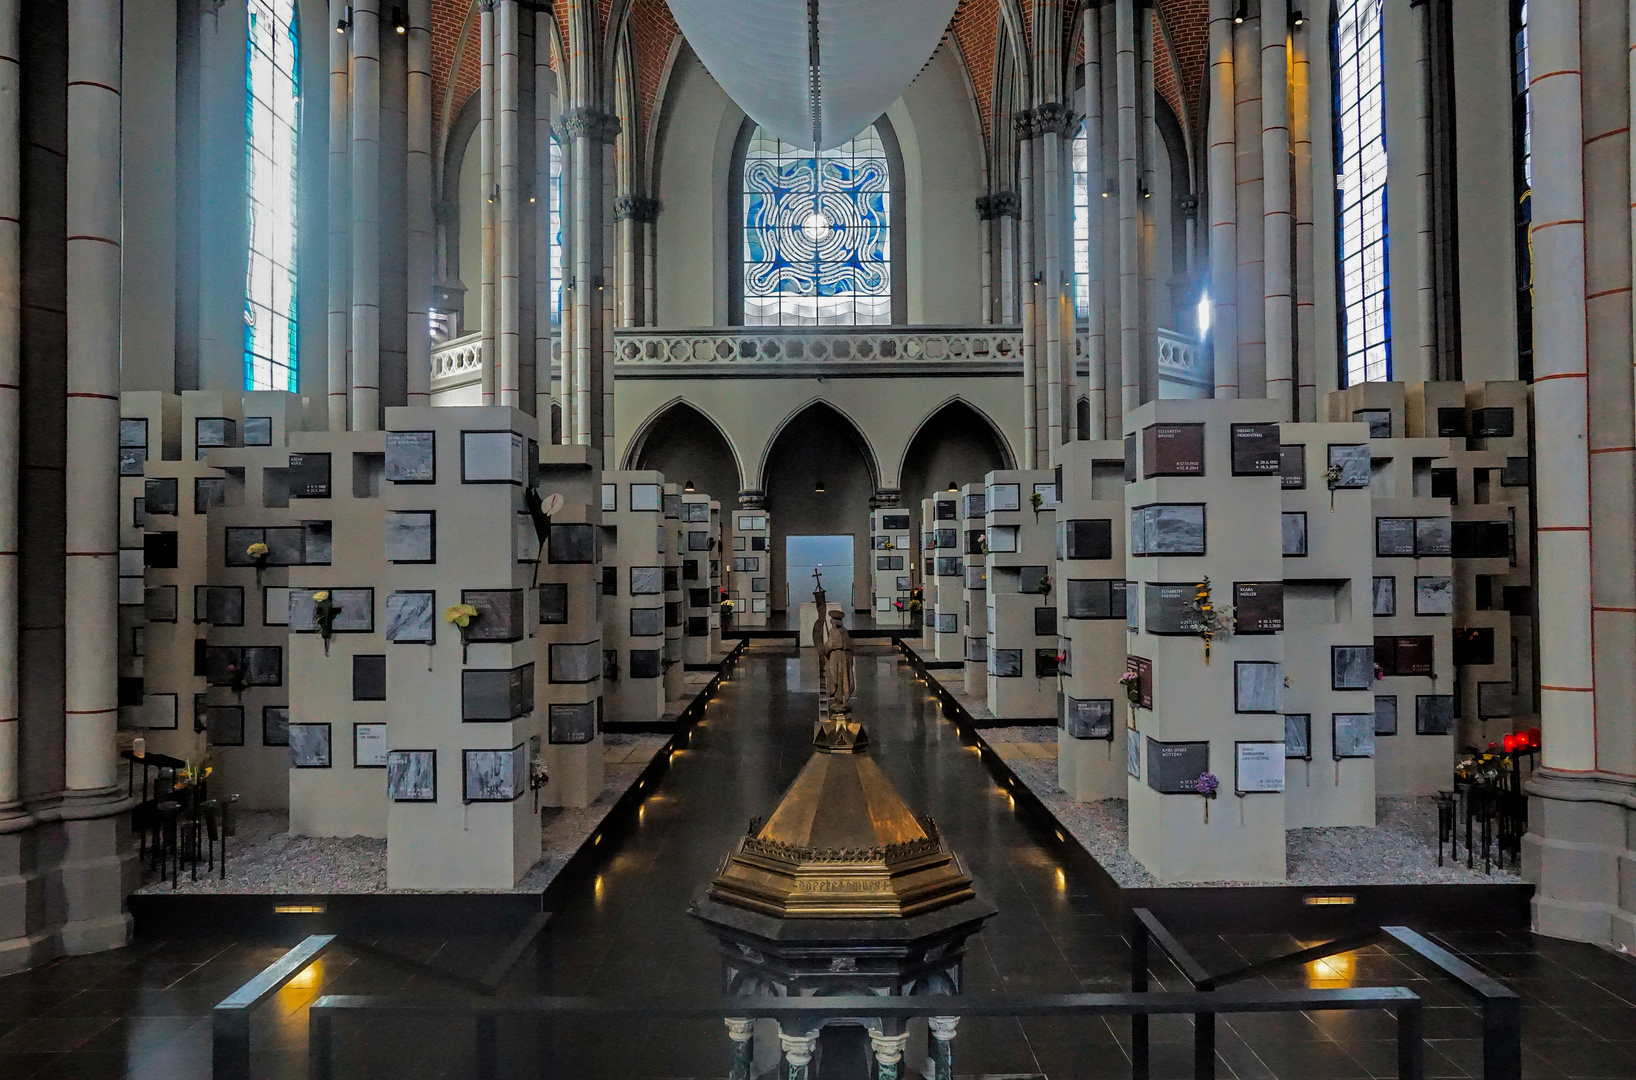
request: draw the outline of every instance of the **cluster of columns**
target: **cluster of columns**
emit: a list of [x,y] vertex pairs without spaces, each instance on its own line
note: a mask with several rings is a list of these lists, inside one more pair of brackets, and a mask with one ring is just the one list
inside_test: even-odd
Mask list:
[[[430,404],[430,353],[429,318],[433,245],[430,0],[408,0],[406,23],[383,21],[381,0],[330,1],[335,33],[330,37],[327,199],[327,384],[329,429],[367,431],[380,429],[383,404]],[[404,192],[403,210],[382,204],[383,189]]]
[[[899,1080],[909,1037],[900,1020],[868,1029],[874,1065],[872,1080]],[[953,1080],[953,1044],[959,1021],[959,1017],[928,1017],[927,1055],[923,1071],[924,1080]],[[725,1018],[730,1042],[729,1080],[752,1080],[754,1073],[754,1021],[746,1018]],[[787,1067],[785,1074],[791,1080],[806,1080],[820,1035],[815,1031],[793,1033],[780,1030],[780,1049]]]

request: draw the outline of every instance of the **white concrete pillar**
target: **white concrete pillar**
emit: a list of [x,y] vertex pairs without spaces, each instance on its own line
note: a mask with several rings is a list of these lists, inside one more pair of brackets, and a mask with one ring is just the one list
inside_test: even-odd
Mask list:
[[1263,289],[1266,352],[1265,397],[1286,401],[1282,419],[1295,420],[1292,254],[1293,227],[1291,191],[1288,73],[1288,0],[1261,0],[1261,32],[1262,154],[1264,166],[1263,241],[1265,251]]
[[379,389],[380,349],[380,192],[379,157],[380,117],[379,0],[362,0],[352,5],[352,122],[351,154],[352,286],[351,309],[352,361],[351,429],[355,431],[377,431],[380,423]]
[[[1106,383],[1106,336],[1103,274],[1105,202],[1100,196],[1106,170],[1103,161],[1103,96],[1102,91],[1100,6],[1088,6],[1083,15],[1083,40],[1085,103],[1088,262],[1086,292],[1087,297],[1086,326],[1088,429],[1079,433],[1081,439],[1098,440],[1105,439]],[[1077,410],[1077,400],[1071,400],[1069,407]]]
[[497,214],[495,132],[496,93],[495,88],[495,0],[479,0],[479,137],[482,239],[479,295],[480,327],[482,335],[481,404],[492,405],[497,402],[496,339]]
[[406,404],[411,407],[430,405],[431,343],[429,325],[433,271],[434,230],[433,225],[433,185],[431,145],[431,115],[432,109],[430,0],[409,0],[407,43],[407,133],[406,144],[407,280],[408,302],[406,349]]
[[1118,133],[1118,157],[1121,415],[1129,413],[1141,403],[1141,320],[1138,215],[1139,190],[1136,22],[1133,0],[1115,0]]
[[1209,30],[1211,92],[1208,116],[1207,148],[1211,321],[1210,337],[1213,353],[1215,398],[1236,398],[1239,394],[1237,352],[1237,273],[1236,138],[1234,120],[1234,87],[1233,20],[1236,0],[1211,0]]
[[327,342],[327,393],[329,430],[347,430],[350,392],[350,372],[349,368],[351,259],[349,254],[351,177],[349,164],[351,91],[349,27],[342,31],[349,5],[343,0],[331,0],[330,11],[335,31],[329,38],[329,119],[327,193],[327,259],[328,283]]
[[498,214],[498,396],[496,404],[520,408],[520,227],[517,204],[518,188],[518,0],[498,0],[495,11],[497,57],[495,99],[498,122],[496,150],[499,193]]
[[552,345],[554,301],[551,290],[550,208],[551,204],[550,154],[552,143],[550,108],[553,84],[549,47],[552,17],[548,11],[537,11],[534,15],[534,51],[533,62],[534,98],[534,191],[533,216],[535,261],[535,414],[539,421],[541,442],[550,439],[552,406],[555,400],[552,371]]
[[121,201],[120,189],[122,4],[117,0],[70,0],[68,7],[69,49],[67,100],[67,360],[65,486],[65,788],[73,793],[105,789],[115,784],[118,657],[117,582],[119,487],[117,471],[120,388]]
[[1591,771],[1597,767],[1591,609],[1588,427],[1584,216],[1579,5],[1568,0],[1532,4],[1530,11],[1531,70],[1535,72],[1529,95],[1533,144],[1533,219],[1530,229],[1534,261],[1534,340],[1551,344],[1535,352],[1535,394],[1539,636],[1544,765],[1563,771]]
[[1310,64],[1307,49],[1311,21],[1307,20],[1291,31],[1290,131],[1294,178],[1296,367],[1298,419],[1302,422],[1317,422],[1315,274],[1314,256],[1313,179],[1310,95]]
[[20,101],[21,83],[19,21],[21,0],[0,0],[0,816],[19,799],[18,574],[19,552],[20,384]]

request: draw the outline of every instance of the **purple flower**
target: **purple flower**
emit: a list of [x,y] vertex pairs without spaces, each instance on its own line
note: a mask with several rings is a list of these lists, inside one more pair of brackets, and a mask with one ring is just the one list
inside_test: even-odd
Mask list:
[[1200,773],[1196,781],[1196,790],[1202,797],[1214,797],[1218,791],[1220,782],[1217,776],[1209,771]]

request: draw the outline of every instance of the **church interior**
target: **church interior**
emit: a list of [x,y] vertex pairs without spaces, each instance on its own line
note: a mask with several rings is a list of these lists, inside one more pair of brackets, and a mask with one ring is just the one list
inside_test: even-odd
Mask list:
[[1630,1078],[1636,1067],[1636,4],[1597,0],[567,0],[0,0],[0,1077],[613,1078],[648,1080]]

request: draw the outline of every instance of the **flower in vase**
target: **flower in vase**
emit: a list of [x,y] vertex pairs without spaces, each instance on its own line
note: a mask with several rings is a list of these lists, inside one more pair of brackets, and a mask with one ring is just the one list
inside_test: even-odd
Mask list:
[[1196,783],[1196,791],[1205,798],[1214,798],[1219,790],[1220,782],[1218,776],[1206,770],[1198,776]]
[[317,629],[322,639],[325,655],[329,654],[330,645],[334,632],[334,626],[339,610],[329,590],[319,590],[313,594],[314,606],[314,617]]
[[261,573],[266,566],[270,551],[268,545],[259,541],[249,545],[246,549],[246,555],[250,557],[254,563],[258,585],[261,578]]
[[444,619],[459,629],[462,646],[462,663],[466,661],[469,628],[472,621],[478,618],[480,614],[476,608],[468,604],[463,603],[450,606],[444,611]]

